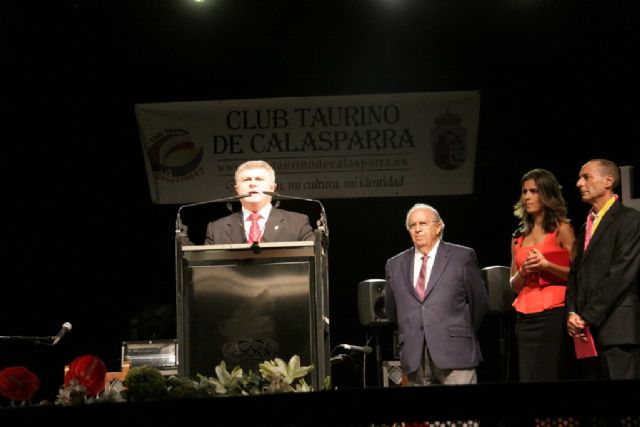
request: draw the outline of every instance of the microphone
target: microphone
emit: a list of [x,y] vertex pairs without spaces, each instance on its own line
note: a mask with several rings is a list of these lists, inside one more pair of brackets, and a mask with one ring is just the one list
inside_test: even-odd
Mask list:
[[290,196],[281,194],[276,192],[266,191],[262,191],[263,194],[268,195],[274,198],[279,199],[298,200],[318,203],[321,209],[321,213],[320,218],[317,222],[318,228],[322,230],[326,239],[328,244],[329,233],[327,216],[325,209],[323,205],[319,200],[294,196]]
[[318,200],[294,196],[284,195],[276,192],[266,191],[262,191],[262,193],[276,198],[284,199],[299,200],[311,202],[318,202]]
[[347,344],[339,344],[338,347],[340,347],[350,351],[354,351],[363,353],[368,354],[372,353],[373,349],[369,346],[363,346],[363,347]]
[[344,360],[348,358],[348,356],[344,354],[338,354],[338,355],[330,357],[330,364],[332,365],[343,362]]
[[66,322],[62,325],[62,329],[58,332],[58,334],[50,338],[53,340],[51,345],[55,345],[61,340],[64,335],[72,329],[72,325],[70,322]]
[[192,207],[206,204],[224,202],[231,202],[238,201],[244,198],[252,196],[249,194],[244,194],[206,201],[187,204],[180,206],[177,212],[176,219],[176,235],[183,235],[183,226],[181,218],[181,212],[183,208]]

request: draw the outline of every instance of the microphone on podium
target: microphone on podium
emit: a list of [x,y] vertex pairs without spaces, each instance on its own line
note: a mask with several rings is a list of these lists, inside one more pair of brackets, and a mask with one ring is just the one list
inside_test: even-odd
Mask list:
[[182,236],[186,237],[184,233],[183,224],[181,218],[181,212],[183,208],[191,207],[213,203],[230,202],[238,201],[242,199],[250,196],[250,194],[243,194],[241,195],[231,196],[223,198],[212,200],[193,203],[183,205],[179,207],[177,212],[176,219],[176,235]]
[[328,222],[326,212],[324,207],[320,200],[293,196],[284,195],[276,192],[266,191],[262,191],[263,194],[268,195],[276,199],[291,200],[297,200],[318,203],[321,209],[321,213],[320,218],[317,222],[318,228],[323,231],[327,245],[328,243],[329,235]]
[[369,354],[373,351],[372,347],[368,346],[358,346],[347,344],[340,344],[336,347],[340,347],[350,351],[361,352],[359,353]]
[[350,356],[348,356],[344,354],[338,354],[338,355],[330,357],[330,364],[332,365],[343,362],[343,361],[349,357]]

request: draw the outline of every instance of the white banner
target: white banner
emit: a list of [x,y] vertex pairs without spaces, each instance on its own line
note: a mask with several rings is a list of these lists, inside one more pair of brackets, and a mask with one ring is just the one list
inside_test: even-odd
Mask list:
[[152,201],[159,204],[178,204],[210,200],[233,195],[235,167],[246,160],[265,160],[275,168],[279,193],[313,199],[467,194],[472,193],[479,114],[480,92],[464,91],[291,98],[280,98],[138,104],[135,108],[146,164]]

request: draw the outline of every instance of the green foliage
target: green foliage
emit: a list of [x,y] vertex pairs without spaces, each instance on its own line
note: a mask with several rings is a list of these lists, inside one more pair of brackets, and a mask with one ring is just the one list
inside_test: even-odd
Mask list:
[[[108,385],[102,393],[96,396],[87,396],[86,388],[75,380],[62,387],[55,402],[56,405],[71,406],[96,403],[157,400],[161,399],[202,398],[220,396],[256,395],[272,393],[297,392],[308,392],[314,389],[303,379],[313,370],[313,366],[301,366],[299,357],[295,354],[287,363],[278,358],[260,363],[258,372],[250,371],[246,374],[238,365],[229,371],[224,361],[214,368],[214,376],[210,377],[199,374],[194,378],[172,376],[165,378],[157,368],[150,366],[134,367],[129,370],[123,382],[115,381]],[[330,377],[326,377],[322,389],[330,389],[331,385]]]
[[265,380],[268,380],[267,391],[272,393],[281,392],[306,392],[311,391],[311,387],[307,385],[303,377],[313,369],[313,366],[300,366],[300,361],[299,356],[294,355],[287,364],[281,359],[277,358],[272,361],[267,361],[259,365],[260,372]]
[[[313,366],[301,366],[299,357],[295,355],[286,363],[280,358],[260,363],[258,373],[250,370],[247,374],[238,366],[229,371],[224,361],[214,368],[214,376],[210,377],[199,374],[194,378],[189,378],[172,376],[165,379],[156,368],[148,366],[131,368],[126,376],[124,384],[127,388],[125,392],[127,399],[132,401],[151,400],[165,398],[192,398],[222,396],[255,395],[266,393],[297,392],[305,392],[312,391],[312,387],[307,384],[304,377],[313,370]],[[330,381],[328,376],[325,380],[325,387],[330,386]]]
[[165,379],[157,368],[147,366],[135,367],[130,369],[124,381],[126,389],[126,395],[127,399],[132,401],[151,400],[160,399],[168,396],[167,387]]
[[215,389],[209,380],[209,379],[199,374],[196,379],[172,376],[167,379],[167,390],[169,398],[192,398],[209,397],[215,395]]

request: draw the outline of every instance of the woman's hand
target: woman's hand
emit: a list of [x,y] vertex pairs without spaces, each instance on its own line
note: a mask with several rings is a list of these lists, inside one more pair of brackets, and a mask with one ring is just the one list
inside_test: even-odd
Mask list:
[[548,268],[550,263],[538,249],[533,248],[529,251],[524,263],[523,267],[524,271],[528,274],[530,273],[539,272]]

